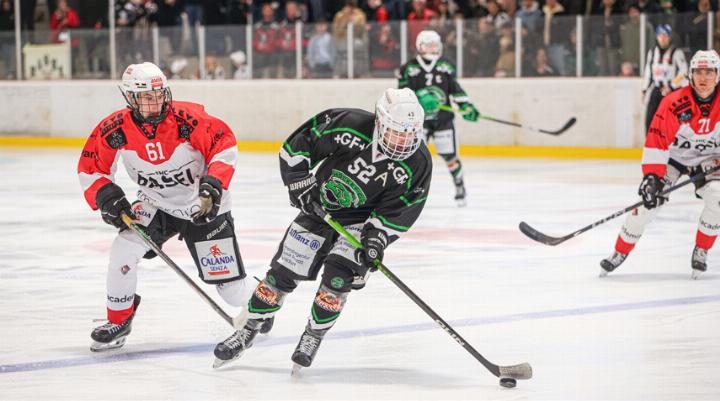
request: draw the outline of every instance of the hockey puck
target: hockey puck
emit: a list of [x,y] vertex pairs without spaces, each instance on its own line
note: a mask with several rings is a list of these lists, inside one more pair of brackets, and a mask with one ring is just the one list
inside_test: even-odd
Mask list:
[[500,381],[500,385],[506,388],[512,388],[516,387],[517,382],[516,381],[514,378],[501,378]]

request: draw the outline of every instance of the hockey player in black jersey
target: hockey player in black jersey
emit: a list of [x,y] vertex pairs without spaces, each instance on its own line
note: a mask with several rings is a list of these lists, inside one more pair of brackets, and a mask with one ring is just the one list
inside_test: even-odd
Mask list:
[[438,153],[445,161],[452,176],[456,189],[455,199],[460,207],[465,206],[466,202],[466,192],[463,179],[462,164],[458,155],[458,137],[453,123],[454,117],[453,112],[441,109],[440,105],[448,109],[452,106],[451,101],[455,102],[460,108],[464,119],[470,121],[477,121],[480,115],[477,109],[469,100],[467,95],[456,80],[456,70],[454,65],[442,56],[442,43],[438,32],[426,30],[419,33],[416,40],[417,55],[415,59],[408,62],[400,68],[398,88],[409,88],[416,92],[417,97],[425,112],[425,118],[423,139],[427,141],[432,136]]
[[[215,368],[237,358],[250,346],[265,321],[272,319],[283,304],[284,298],[295,289],[300,281],[315,280],[324,265],[321,282],[311,307],[310,317],[292,358],[296,366],[309,367],[325,334],[334,324],[342,311],[350,290],[363,288],[376,258],[382,260],[385,248],[411,227],[421,213],[429,190],[432,166],[431,156],[420,136],[425,113],[410,89],[387,89],[376,103],[375,114],[357,109],[329,109],[314,116],[295,131],[284,143],[280,151],[280,169],[283,182],[288,187],[291,204],[302,211],[289,226],[265,277],[258,285],[248,304],[249,317],[245,327],[215,347]],[[357,250],[313,212],[320,206],[362,242],[364,250]]]

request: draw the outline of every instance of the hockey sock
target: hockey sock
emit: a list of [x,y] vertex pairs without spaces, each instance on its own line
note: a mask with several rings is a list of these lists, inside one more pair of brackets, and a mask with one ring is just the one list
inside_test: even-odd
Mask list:
[[701,189],[703,198],[705,205],[699,219],[698,228],[696,236],[696,245],[705,250],[709,250],[713,245],[720,231],[720,182],[716,181],[710,181]]
[[452,175],[454,183],[457,187],[463,185],[463,177],[462,164],[459,159],[454,159],[447,162],[447,166],[451,175]]

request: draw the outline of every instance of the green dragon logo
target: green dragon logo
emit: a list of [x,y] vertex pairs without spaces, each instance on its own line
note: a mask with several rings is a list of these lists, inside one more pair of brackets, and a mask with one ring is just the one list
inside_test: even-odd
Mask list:
[[345,208],[358,208],[366,203],[367,198],[360,186],[351,178],[341,171],[333,169],[331,176],[328,179],[321,187],[321,200],[326,210],[337,210]]

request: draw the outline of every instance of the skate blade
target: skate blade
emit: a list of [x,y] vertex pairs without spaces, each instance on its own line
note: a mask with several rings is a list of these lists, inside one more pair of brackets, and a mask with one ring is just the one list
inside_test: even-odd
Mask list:
[[702,271],[693,269],[691,274],[691,278],[694,280],[696,280],[701,276],[703,272]]
[[126,337],[121,337],[107,343],[103,343],[95,341],[91,344],[90,349],[93,352],[102,352],[122,347],[126,341]]
[[603,278],[607,276],[609,273],[609,272],[602,268],[598,276],[599,278]]
[[224,360],[216,357],[213,363],[213,367],[214,369],[218,369],[233,362],[238,359],[242,356],[243,352],[240,352],[239,354],[232,358],[227,360]]
[[292,368],[291,375],[293,377],[299,377],[300,375],[301,370],[303,367],[303,366],[296,363],[294,363]]
[[462,200],[456,200],[456,203],[457,207],[461,207],[460,208],[468,206],[467,205],[467,201],[464,199],[460,199]]

